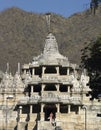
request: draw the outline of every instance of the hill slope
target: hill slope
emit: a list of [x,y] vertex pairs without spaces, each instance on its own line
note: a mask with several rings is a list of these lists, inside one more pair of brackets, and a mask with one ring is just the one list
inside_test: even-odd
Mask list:
[[[44,43],[47,33],[47,28],[46,24],[45,15],[26,12],[20,9],[16,8],[10,8],[0,13],[0,69],[4,71],[6,70],[6,63],[9,62],[11,71],[15,71],[17,67],[17,62],[21,62],[21,64],[31,62],[33,57],[41,53],[43,49],[44,45]],[[85,42],[87,42],[100,36],[101,32],[101,7],[99,7],[95,16],[90,14],[89,10],[85,12],[76,14],[68,18],[65,18],[61,16],[54,14],[52,14],[51,19],[51,29],[54,34],[55,35],[58,42],[60,52],[64,55],[68,57],[71,62],[80,63],[80,57],[81,51],[80,53],[81,48],[83,48]]]

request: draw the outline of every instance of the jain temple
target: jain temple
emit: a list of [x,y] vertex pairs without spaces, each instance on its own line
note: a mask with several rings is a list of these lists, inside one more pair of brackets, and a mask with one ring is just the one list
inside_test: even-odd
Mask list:
[[13,77],[9,71],[5,72],[2,79],[0,83],[0,130],[101,130],[101,118],[99,115],[101,112],[101,102],[97,100],[90,100],[89,92],[92,90],[89,87],[89,81],[90,79],[85,70],[81,72],[78,65],[70,63],[67,57],[60,54],[58,48],[58,44],[55,37],[52,33],[48,33],[48,34],[45,40],[45,44],[44,49],[42,53],[36,57],[33,57],[32,62],[27,64],[23,65],[20,73],[20,63],[18,63],[18,68],[16,73]]

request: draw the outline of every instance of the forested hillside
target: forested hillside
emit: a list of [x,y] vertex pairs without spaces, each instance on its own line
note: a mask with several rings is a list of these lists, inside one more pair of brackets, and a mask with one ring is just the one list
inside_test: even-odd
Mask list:
[[[22,64],[31,62],[33,57],[41,53],[43,49],[45,43],[45,39],[47,35],[47,28],[46,23],[45,14],[39,14],[31,12],[26,12],[20,9],[13,7],[14,8],[7,9],[0,13],[0,70],[6,71],[6,64],[8,61],[10,65],[10,69],[12,72],[16,71],[17,67],[17,62],[19,62]],[[83,47],[84,49],[84,43],[97,38],[97,37],[101,36],[101,5],[96,12],[96,14],[94,15],[90,13],[90,9],[84,12],[76,14],[68,18],[65,18],[61,16],[56,14],[52,14],[51,17],[51,30],[56,37],[59,47],[60,52],[64,55],[68,57],[71,62],[80,64],[81,50]]]

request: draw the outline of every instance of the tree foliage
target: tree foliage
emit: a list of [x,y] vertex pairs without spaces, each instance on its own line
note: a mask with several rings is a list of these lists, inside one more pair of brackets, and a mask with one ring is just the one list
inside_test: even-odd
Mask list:
[[96,11],[96,10],[101,2],[101,0],[91,0],[90,5],[91,10],[95,15]]
[[[0,13],[0,56],[1,54],[0,61],[0,70],[4,71],[5,73],[6,67],[6,63],[9,62],[10,66],[10,71],[14,73],[17,69],[17,65],[19,61],[20,62],[22,66],[23,64],[28,63],[32,61],[33,57],[39,55],[43,50],[45,42],[45,39],[47,35],[47,28],[45,16],[44,14],[39,14],[32,12],[26,12],[18,8],[13,7],[13,8],[8,9],[1,12]],[[95,38],[101,34],[101,8],[99,8],[98,11],[97,15],[95,15],[95,17],[87,15],[86,16],[86,11],[81,13],[77,13],[72,16],[68,18],[65,18],[59,15],[55,14],[52,13],[51,18],[51,28],[53,33],[56,37],[59,46],[59,50],[61,54],[67,56],[70,61],[70,62],[80,64],[81,51],[81,47],[82,49],[84,45],[83,43],[86,41],[89,41],[94,38]]]
[[100,38],[96,39],[98,40],[92,41],[88,44],[87,43],[84,49],[82,49],[82,54],[81,61],[82,67],[86,68],[90,77],[90,86],[92,90],[92,95],[93,99],[95,96],[96,98],[98,94],[101,93],[101,36]]

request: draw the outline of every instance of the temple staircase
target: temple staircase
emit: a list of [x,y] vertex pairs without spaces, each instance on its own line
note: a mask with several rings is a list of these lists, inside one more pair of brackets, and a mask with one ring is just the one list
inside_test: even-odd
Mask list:
[[39,121],[38,124],[38,129],[36,130],[55,130],[55,125],[48,121]]

